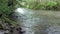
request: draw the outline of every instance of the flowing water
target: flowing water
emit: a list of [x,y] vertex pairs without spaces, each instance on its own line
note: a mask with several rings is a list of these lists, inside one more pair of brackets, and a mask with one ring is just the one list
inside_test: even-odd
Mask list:
[[15,21],[16,21],[20,24],[22,28],[25,32],[24,34],[60,34],[60,12],[58,11],[54,11],[42,10],[32,10],[21,8],[17,8],[15,11],[15,16],[14,17]]

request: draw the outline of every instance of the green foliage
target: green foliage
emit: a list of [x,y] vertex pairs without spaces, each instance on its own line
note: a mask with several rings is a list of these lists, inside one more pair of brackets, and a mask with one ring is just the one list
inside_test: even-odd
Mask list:
[[57,2],[51,1],[47,3],[47,5],[52,7],[57,5]]
[[16,1],[19,3],[16,4],[20,3],[20,7],[22,7],[30,9],[38,9],[42,10],[40,9],[45,10],[56,10],[60,9],[60,8],[57,7],[60,7],[60,3],[59,3],[56,1],[50,1],[45,3],[41,2],[43,3],[39,2],[37,1],[39,0],[20,0],[20,2]]
[[[8,17],[11,12],[12,12],[14,8],[12,6],[8,6],[8,4],[9,0],[0,0],[0,13],[2,13],[3,14],[1,18],[0,19],[1,19],[0,24],[0,28],[5,29],[3,30],[8,29],[9,29],[10,26],[9,24],[11,24],[11,26],[16,27],[17,27],[17,23],[8,18],[5,17]],[[9,26],[9,27],[5,25],[7,24],[4,23],[8,23]],[[1,23],[1,21],[2,21],[2,22]]]
[[46,9],[49,10],[59,10],[58,6],[59,8],[60,6],[59,7],[60,4],[58,2],[50,1],[52,2],[48,2],[46,6]]
[[8,0],[3,1],[5,0],[0,0],[0,13],[4,13],[2,14],[7,16],[12,12],[13,8],[10,6],[9,8],[8,4]]

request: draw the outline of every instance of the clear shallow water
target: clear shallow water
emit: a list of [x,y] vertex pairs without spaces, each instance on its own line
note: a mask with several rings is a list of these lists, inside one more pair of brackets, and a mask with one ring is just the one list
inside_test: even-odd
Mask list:
[[[16,13],[14,17],[15,17],[17,22],[20,23],[21,26],[24,31],[27,31],[23,34],[59,34],[60,32],[60,12],[58,11],[52,11],[40,10],[32,10],[21,8],[17,8],[15,11]],[[17,16],[19,17],[16,17]]]

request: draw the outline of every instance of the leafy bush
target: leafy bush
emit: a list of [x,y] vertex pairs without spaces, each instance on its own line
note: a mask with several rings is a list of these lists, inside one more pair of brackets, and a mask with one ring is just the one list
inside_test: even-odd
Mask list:
[[38,9],[42,10],[40,9],[45,10],[60,10],[60,8],[57,7],[60,7],[60,3],[59,3],[56,1],[50,1],[45,3],[37,2],[38,0],[37,1],[31,0],[27,1],[29,0],[20,0],[20,2],[16,1],[19,3],[16,4],[20,3],[20,7],[22,7],[30,9]]
[[[2,17],[0,17],[0,29],[6,30],[5,29],[9,29],[9,27],[11,27],[11,26],[16,27],[17,26],[17,23],[9,18],[7,18],[11,12],[13,12],[13,7],[12,6],[8,6],[8,0],[6,0],[4,1],[4,0],[0,0],[0,14],[2,13],[3,15]],[[9,26],[6,26],[6,25],[9,25]],[[7,24],[6,24],[7,23]],[[10,24],[10,25],[9,24]]]
[[3,1],[5,0],[0,0],[0,13],[4,13],[2,14],[7,16],[12,12],[13,8],[10,6],[8,6],[8,0]]
[[60,4],[58,2],[50,1],[52,2],[48,2],[46,6],[46,9],[49,10],[59,10],[58,6],[59,8],[60,6],[59,7]]

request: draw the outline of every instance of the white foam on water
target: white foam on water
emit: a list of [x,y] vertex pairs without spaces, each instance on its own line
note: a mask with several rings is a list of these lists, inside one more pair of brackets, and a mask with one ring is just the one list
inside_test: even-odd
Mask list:
[[22,14],[24,14],[25,13],[23,8],[18,8],[14,11]]

